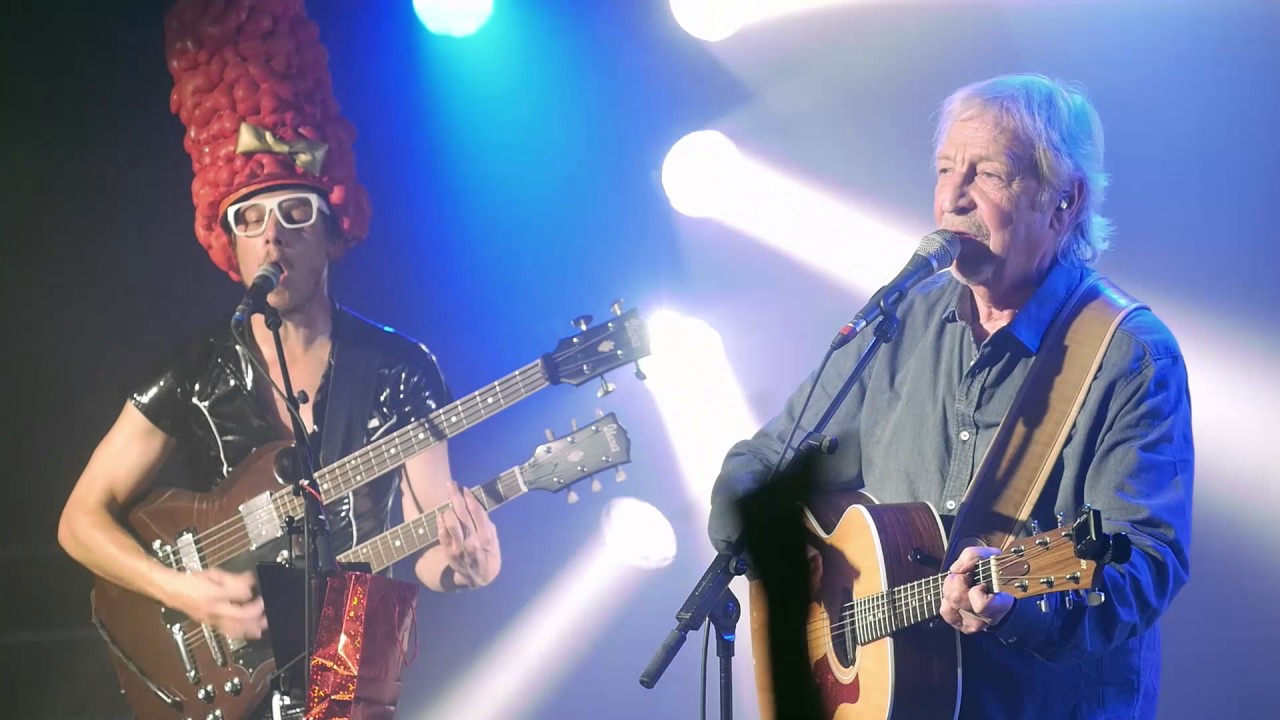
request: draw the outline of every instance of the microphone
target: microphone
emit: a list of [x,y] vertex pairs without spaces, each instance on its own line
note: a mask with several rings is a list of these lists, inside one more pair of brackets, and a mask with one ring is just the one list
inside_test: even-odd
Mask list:
[[951,266],[960,250],[959,236],[951,231],[939,229],[925,236],[904,268],[891,282],[878,290],[852,320],[840,329],[832,343],[832,351],[844,346],[868,325],[878,319],[887,310],[891,311],[899,305],[909,291],[935,274]]
[[277,285],[282,274],[283,270],[279,264],[273,262],[262,265],[246,292],[242,301],[237,308],[231,322],[233,329],[242,325],[250,315],[260,310],[265,303],[266,297]]

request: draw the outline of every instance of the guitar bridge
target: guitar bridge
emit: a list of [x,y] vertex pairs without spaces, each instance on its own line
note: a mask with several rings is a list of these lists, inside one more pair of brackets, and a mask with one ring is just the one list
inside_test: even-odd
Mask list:
[[200,681],[200,676],[189,651],[187,645],[183,628],[180,623],[176,623],[170,626],[170,632],[177,648],[184,667],[185,674],[189,682],[194,685],[198,685]]

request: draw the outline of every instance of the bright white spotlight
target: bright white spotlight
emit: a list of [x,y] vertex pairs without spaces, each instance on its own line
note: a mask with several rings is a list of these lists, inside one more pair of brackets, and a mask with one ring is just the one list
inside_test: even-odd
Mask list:
[[653,505],[631,497],[619,497],[608,502],[602,514],[602,530],[606,545],[617,560],[625,564],[645,569],[655,569],[668,566],[676,554],[676,537],[670,521]]
[[734,34],[742,25],[741,0],[671,0],[670,5],[672,13],[679,25],[690,34],[700,39],[710,42],[722,40]]
[[[647,377],[644,385],[652,394],[695,510],[693,514],[698,536],[704,537],[710,506],[711,489],[726,454],[733,444],[754,434],[759,426],[730,363],[720,334],[705,321],[666,308],[650,314],[648,325],[652,352],[644,367]],[[734,693],[742,707],[752,707],[756,701],[753,663],[745,662],[734,666]],[[730,586],[743,605],[743,613],[737,629],[739,648],[751,648],[750,603],[746,577],[738,576]],[[694,544],[691,553],[709,560],[714,551],[709,541]]]
[[488,20],[492,14],[493,0],[414,0],[413,5],[416,15],[431,33],[456,37],[465,37],[478,31]]
[[670,0],[671,11],[678,24],[687,32],[695,37],[710,42],[716,42],[728,38],[745,26],[785,16],[797,14],[830,6],[846,4],[862,0]]
[[863,291],[871,291],[896,274],[919,240],[841,199],[787,175],[738,149],[730,139],[715,131],[699,131],[683,137],[669,151],[663,169],[663,182],[673,208],[683,214],[714,219],[766,244],[828,278]]
[[[759,428],[730,364],[720,334],[704,321],[663,308],[652,314],[647,321],[652,352],[644,368],[647,376],[645,386],[653,395],[688,489],[702,513],[709,512],[711,488],[726,453],[735,442],[750,436]],[[709,421],[707,412],[714,412],[714,421]]]
[[432,706],[418,718],[466,718],[470,720],[503,720],[533,716],[538,707],[570,677],[649,573],[645,570],[617,561],[601,536],[595,535],[530,602],[526,604],[470,669],[432,701]]
[[736,189],[733,185],[736,167],[741,155],[734,143],[721,133],[712,129],[688,133],[674,144],[664,159],[661,176],[663,187],[673,207],[683,214],[693,217],[710,217],[721,214],[726,198],[731,197]]

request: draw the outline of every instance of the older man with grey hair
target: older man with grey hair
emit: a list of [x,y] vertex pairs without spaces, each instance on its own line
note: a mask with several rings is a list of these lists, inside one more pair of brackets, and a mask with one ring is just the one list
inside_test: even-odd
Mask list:
[[[1000,76],[959,89],[942,104],[935,142],[934,218],[938,227],[956,233],[960,250],[952,267],[916,288],[898,308],[901,333],[879,353],[827,425],[826,434],[840,440],[836,452],[814,459],[812,473],[821,486],[861,490],[881,503],[927,502],[937,509],[947,533],[966,508],[970,485],[1058,317],[1081,288],[1102,280],[1091,265],[1108,245],[1111,225],[1099,212],[1106,188],[1101,121],[1082,92],[1037,74]],[[1095,607],[1055,592],[1041,605],[973,582],[971,572],[996,549],[970,546],[948,568],[937,613],[959,632],[962,666],[959,718],[1154,718],[1160,667],[1159,619],[1187,580],[1194,451],[1187,373],[1177,341],[1151,309],[1137,305],[1116,327],[1030,514],[1030,527],[1053,528],[1059,512],[1071,519],[1084,502],[1101,512],[1105,531],[1126,533],[1134,545],[1129,562],[1100,569],[1105,601]],[[714,488],[709,533],[714,545],[724,551],[742,532],[735,502],[765,482],[796,425],[802,438],[834,398],[873,335],[867,331],[833,354],[821,373],[812,373],[761,431],[730,448]]]

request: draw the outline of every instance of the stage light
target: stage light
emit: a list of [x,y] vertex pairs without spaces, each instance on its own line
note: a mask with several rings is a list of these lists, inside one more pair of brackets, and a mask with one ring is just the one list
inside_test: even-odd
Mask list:
[[676,555],[676,537],[670,522],[657,508],[650,504],[634,498],[621,497],[608,501],[602,515],[601,526],[605,543],[615,559],[622,563],[645,569],[656,569],[669,565]]
[[661,181],[672,207],[683,214],[693,217],[715,216],[721,212],[725,199],[736,194],[735,171],[741,156],[737,148],[725,135],[713,130],[692,132],[678,140],[667,153],[662,166]]
[[[720,335],[704,321],[666,308],[653,313],[648,320],[652,354],[646,362],[646,388],[652,393],[688,491],[696,503],[701,519],[709,512],[711,488],[729,446],[756,433],[759,424],[752,413],[727,356]],[[709,410],[714,411],[714,422],[706,415]]]
[[[649,570],[628,562],[620,562],[604,532],[597,532],[508,624],[491,645],[458,680],[454,682],[423,711],[401,713],[407,717],[500,720],[532,716],[589,655],[625,603],[650,576]],[[656,512],[625,506],[620,515],[644,518],[637,526],[646,527]],[[669,549],[674,554],[674,534]]]
[[822,8],[866,0],[670,0],[671,11],[678,24],[690,35],[709,42],[717,42],[730,37],[746,26],[785,16],[793,15]]
[[918,242],[918,237],[886,223],[869,211],[786,174],[738,149],[734,142],[717,131],[703,130],[688,134],[675,143],[663,161],[662,181],[673,209],[692,217],[713,219],[758,240],[799,263],[839,283],[849,284],[868,295],[897,273]]
[[711,42],[722,40],[734,34],[741,26],[740,0],[671,0],[670,5],[672,13],[679,25],[687,32],[697,38]]
[[414,0],[413,5],[416,15],[425,27],[434,34],[463,37],[473,34],[481,28],[490,18],[493,8],[493,0]]

